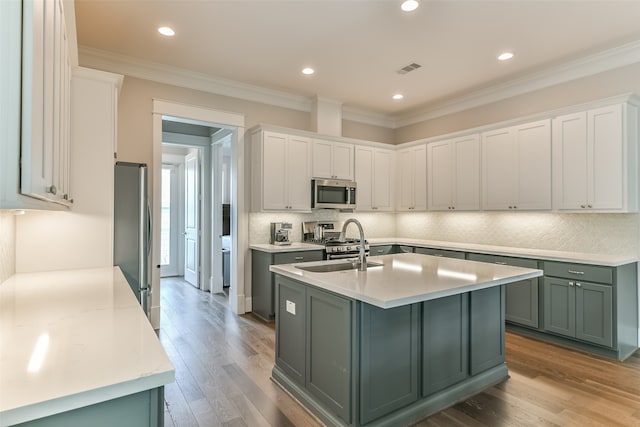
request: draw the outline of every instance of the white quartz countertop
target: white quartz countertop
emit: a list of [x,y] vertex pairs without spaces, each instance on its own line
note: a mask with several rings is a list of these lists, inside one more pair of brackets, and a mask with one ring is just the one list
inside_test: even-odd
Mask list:
[[27,421],[82,407],[161,386],[174,381],[174,369],[149,322],[119,268],[107,268],[23,274],[17,274],[0,284],[0,425],[4,426]]
[[415,239],[405,238],[373,238],[368,240],[371,245],[395,244],[434,248],[496,255],[538,259],[543,260],[607,266],[614,267],[624,265],[638,261],[637,256],[628,255],[606,254],[597,254],[576,252],[521,248],[491,245]]
[[366,272],[355,270],[347,270],[332,272],[310,272],[297,268],[296,265],[314,265],[345,262],[343,260],[324,261],[293,264],[273,265],[269,268],[273,272],[337,294],[383,308],[391,308],[496,286],[516,281],[542,276],[542,270],[523,268],[410,253],[368,257],[370,261],[382,263],[382,266],[368,268]]
[[297,242],[293,242],[289,245],[283,245],[261,244],[251,244],[249,249],[252,249],[270,253],[287,252],[301,251],[322,250],[324,249],[324,245]]

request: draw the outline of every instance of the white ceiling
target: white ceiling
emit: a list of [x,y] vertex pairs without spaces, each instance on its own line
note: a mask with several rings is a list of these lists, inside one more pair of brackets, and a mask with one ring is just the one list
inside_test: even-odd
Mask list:
[[[533,0],[468,1],[456,0],[422,0],[422,6],[413,13],[401,12],[397,0],[226,0],[75,0],[78,45],[124,56],[292,94],[311,97],[315,95],[340,101],[347,107],[393,116],[407,115],[457,98],[466,93],[485,89],[510,80],[519,79],[568,62],[640,40],[640,0]],[[163,37],[155,31],[161,25],[171,26],[177,32],[174,38]],[[404,76],[395,72],[412,61],[423,67]],[[504,50],[513,50],[516,58],[507,62],[498,62],[495,57]],[[310,65],[318,72],[309,78],[300,74],[301,68]],[[404,100],[395,101],[390,98],[396,91],[405,94]]]

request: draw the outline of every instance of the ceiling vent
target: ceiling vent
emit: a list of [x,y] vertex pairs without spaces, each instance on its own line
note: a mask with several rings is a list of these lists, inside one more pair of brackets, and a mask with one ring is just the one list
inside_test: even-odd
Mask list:
[[416,63],[412,63],[408,65],[403,67],[397,71],[400,74],[406,74],[417,69],[421,67],[421,65]]

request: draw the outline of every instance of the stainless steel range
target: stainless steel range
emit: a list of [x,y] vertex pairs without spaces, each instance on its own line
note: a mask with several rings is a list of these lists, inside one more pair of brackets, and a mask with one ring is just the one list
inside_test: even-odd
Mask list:
[[[349,238],[342,241],[340,239],[340,233],[342,229],[343,223],[339,221],[312,221],[302,223],[302,227],[303,241],[308,243],[325,244],[324,259],[336,259],[353,258],[359,256],[360,246],[360,239]],[[365,239],[365,252],[368,257],[370,250],[368,242]]]

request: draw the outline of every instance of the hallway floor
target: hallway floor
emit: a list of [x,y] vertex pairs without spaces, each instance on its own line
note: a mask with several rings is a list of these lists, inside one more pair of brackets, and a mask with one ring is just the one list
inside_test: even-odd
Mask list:
[[[322,425],[270,380],[274,359],[275,334],[273,324],[266,324],[252,315],[235,316],[228,307],[226,296],[202,292],[178,278],[162,279],[162,305],[160,339],[176,370],[176,382],[165,387],[165,427],[196,426],[315,426]],[[421,422],[418,426],[640,426],[640,351],[624,363],[596,357],[507,333],[507,362],[512,378]]]

